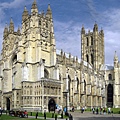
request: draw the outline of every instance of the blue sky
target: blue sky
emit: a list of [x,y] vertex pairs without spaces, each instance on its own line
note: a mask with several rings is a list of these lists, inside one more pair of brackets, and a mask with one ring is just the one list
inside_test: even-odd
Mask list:
[[[57,49],[63,49],[64,52],[70,53],[74,56],[79,56],[77,57],[81,58],[81,38],[80,31],[83,24],[87,32],[89,30],[92,31],[93,27],[96,20],[97,25],[98,23],[99,30],[103,29],[104,30],[105,42],[105,63],[108,64],[113,64],[114,54],[116,50],[118,55],[120,59],[120,6],[120,0],[36,0],[39,12],[40,12],[44,10],[45,14],[49,3],[51,6],[53,16],[54,28]],[[15,28],[16,30],[21,24],[22,13],[24,9],[24,6],[26,6],[30,14],[31,6],[34,0],[0,0],[0,51],[2,48],[3,34],[3,30],[7,22],[9,24],[11,16],[14,22]]]

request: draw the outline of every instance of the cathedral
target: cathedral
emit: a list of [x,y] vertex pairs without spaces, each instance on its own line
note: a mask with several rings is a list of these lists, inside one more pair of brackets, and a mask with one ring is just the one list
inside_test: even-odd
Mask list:
[[105,60],[104,47],[104,31],[98,29],[98,25],[95,23],[93,27],[93,31],[86,31],[83,25],[80,32],[81,36],[81,60],[76,56],[66,53],[62,50],[58,50],[56,47],[56,41],[54,35],[54,26],[52,16],[52,12],[49,4],[46,13],[39,13],[37,6],[36,0],[33,1],[31,9],[31,13],[30,14],[25,6],[22,16],[22,24],[16,32],[14,29],[14,23],[12,19],[10,20],[10,24],[5,26],[3,36],[3,41],[1,54],[0,59],[0,104],[1,108],[8,110],[15,109],[24,109],[30,111],[42,111],[50,109],[56,105],[60,105],[63,109],[66,105],[69,110],[73,105],[75,109],[79,109],[82,107],[90,108],[95,107],[108,107],[108,106],[117,108],[120,107],[120,78],[119,74],[120,70],[120,66],[116,51],[114,58],[114,66],[105,65],[104,58]]

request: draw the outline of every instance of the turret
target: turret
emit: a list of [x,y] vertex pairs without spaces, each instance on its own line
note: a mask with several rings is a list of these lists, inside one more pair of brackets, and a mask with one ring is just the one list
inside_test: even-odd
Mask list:
[[85,34],[85,30],[83,25],[82,27],[81,32],[81,34]]
[[118,63],[118,57],[116,52],[115,50],[114,61],[114,67],[117,67]]
[[26,6],[25,6],[22,16],[22,21],[24,21],[29,15],[28,10],[27,12]]
[[14,24],[12,20],[12,19],[11,17],[9,28],[9,32],[12,33],[14,32]]
[[93,30],[95,32],[99,31],[98,30],[98,26],[95,22]]
[[37,13],[38,15],[38,10],[36,0],[34,0],[33,4],[32,5],[31,12],[32,14],[36,14]]
[[46,16],[47,17],[51,19],[52,19],[52,12],[50,6],[50,5],[49,3],[47,11]]
[[6,37],[8,33],[8,29],[7,24],[4,29],[4,33],[3,37]]
[[21,34],[20,29],[20,27],[18,27],[17,34],[20,35]]

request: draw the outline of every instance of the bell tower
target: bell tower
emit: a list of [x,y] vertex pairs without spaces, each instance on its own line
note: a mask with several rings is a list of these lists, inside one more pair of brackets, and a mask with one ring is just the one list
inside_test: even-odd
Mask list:
[[81,56],[82,60],[83,60],[89,63],[90,64],[97,70],[101,67],[100,66],[104,64],[104,34],[103,30],[98,31],[98,26],[95,22],[93,29],[93,32],[90,32],[90,29],[87,34],[84,28],[84,26],[82,26],[81,33]]

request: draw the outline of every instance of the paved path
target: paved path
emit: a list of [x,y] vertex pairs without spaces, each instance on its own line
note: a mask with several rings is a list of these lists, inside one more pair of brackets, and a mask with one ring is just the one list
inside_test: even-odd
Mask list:
[[78,112],[71,112],[70,114],[73,116],[74,120],[120,120],[120,114],[105,114],[99,115],[101,114],[95,115],[97,114],[92,114],[92,112],[86,112],[82,113],[79,111],[80,112],[76,111]]

